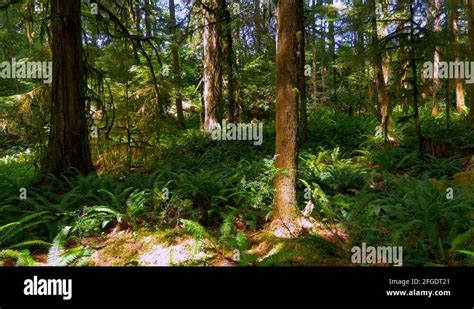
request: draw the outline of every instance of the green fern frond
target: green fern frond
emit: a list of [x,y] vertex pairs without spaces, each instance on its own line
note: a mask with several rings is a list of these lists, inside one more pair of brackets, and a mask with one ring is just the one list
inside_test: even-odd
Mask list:
[[236,242],[237,246],[240,251],[243,251],[248,249],[250,245],[250,243],[247,237],[243,232],[238,232],[236,238]]
[[216,239],[207,232],[203,226],[198,223],[191,220],[183,219],[180,221],[184,224],[186,231],[198,240],[201,240],[206,239],[210,241],[215,245],[217,244],[217,243]]
[[66,239],[71,228],[71,227],[67,226],[69,227],[64,227],[57,235],[54,239],[52,245],[49,250],[48,255],[48,266],[57,266],[60,264],[61,260],[61,252],[66,244]]
[[57,266],[68,266],[77,261],[85,255],[85,249],[82,247],[78,247],[67,250],[62,256],[61,256]]
[[2,226],[0,226],[0,232],[2,232],[8,229],[16,226],[21,225],[21,223],[19,222],[13,222]]
[[234,221],[236,217],[237,213],[238,212],[234,210],[225,216],[225,217],[220,229],[221,236],[224,238],[226,237],[230,237],[234,232],[235,228],[234,227]]
[[43,221],[30,222],[32,223],[25,224],[21,224],[14,228],[8,231],[0,236],[0,244],[2,244],[11,239],[18,234],[23,231],[32,227],[46,222],[47,221],[41,220]]
[[22,250],[17,260],[16,266],[35,266],[36,264],[36,262],[31,255],[30,251],[28,250]]
[[52,244],[41,240],[27,240],[29,241],[25,241],[9,246],[9,249],[19,248],[24,247],[37,246],[50,247],[51,245]]
[[105,206],[94,206],[89,209],[88,212],[98,212],[111,214],[115,216],[117,221],[120,222],[122,219],[124,215],[121,213],[109,207]]
[[6,249],[0,251],[0,259],[10,258],[15,260],[18,259],[21,254],[21,252],[16,250]]

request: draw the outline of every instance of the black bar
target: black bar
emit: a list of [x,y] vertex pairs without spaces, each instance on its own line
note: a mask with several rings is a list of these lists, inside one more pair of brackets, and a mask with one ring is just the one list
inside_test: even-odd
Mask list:
[[[268,305],[273,303],[282,304],[363,304],[374,305],[379,304],[404,305],[410,304],[425,305],[431,308],[438,306],[449,308],[473,308],[474,300],[474,268],[427,267],[423,268],[407,267],[400,268],[392,267],[329,267],[293,268],[289,267],[219,268],[208,267],[202,268],[170,267],[166,268],[152,267],[145,268],[137,267],[105,268],[95,267],[79,268],[39,267],[31,268],[11,267],[1,267],[0,272],[0,309],[7,309],[14,304],[22,304],[35,306],[48,304],[63,307],[86,304],[104,305],[117,304],[243,304]],[[61,296],[25,296],[23,292],[25,280],[36,276],[40,279],[72,279],[72,300],[63,300]],[[386,296],[387,290],[414,290],[450,290],[451,296]],[[389,283],[389,279],[402,280],[420,279],[427,284],[409,285],[403,286]],[[428,279],[442,279],[445,284],[432,285]]]

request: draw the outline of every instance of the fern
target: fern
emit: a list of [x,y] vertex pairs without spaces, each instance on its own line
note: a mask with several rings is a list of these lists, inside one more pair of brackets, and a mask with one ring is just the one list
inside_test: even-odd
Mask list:
[[88,212],[97,212],[110,214],[114,216],[117,221],[117,222],[121,222],[123,217],[125,215],[109,207],[105,206],[95,206],[88,209]]
[[220,229],[221,237],[222,239],[227,240],[230,238],[235,231],[234,225],[234,221],[238,212],[235,209],[226,215]]
[[77,262],[77,265],[83,265],[87,263],[87,259],[84,258],[88,257],[92,252],[93,250],[82,247],[77,247],[64,251],[64,248],[66,244],[66,240],[70,230],[72,228],[68,226],[63,228],[57,235],[53,241],[53,243],[49,250],[48,255],[48,259],[47,266],[67,266],[71,265],[75,262]]
[[29,250],[22,250],[17,260],[16,266],[35,266],[36,264],[36,262],[31,255]]
[[66,244],[66,239],[68,234],[71,227],[64,227],[57,235],[54,239],[52,245],[49,250],[48,255],[48,266],[60,266],[62,261],[61,258],[61,253],[64,248]]
[[51,245],[52,244],[41,240],[29,240],[27,241],[22,241],[24,242],[17,243],[8,247],[10,249],[20,248],[25,247],[35,246],[44,247],[50,247]]
[[218,242],[217,241],[213,236],[209,234],[203,226],[198,223],[191,220],[183,219],[181,219],[182,224],[184,224],[186,231],[198,240],[208,240],[215,246],[216,246]]
[[30,228],[45,222],[45,220],[34,221],[34,220],[46,214],[48,212],[38,212],[40,213],[35,213],[27,216],[23,218],[18,221],[6,224],[7,225],[0,226],[0,246],[5,246],[8,242],[12,242],[15,236],[24,231]]
[[5,249],[0,251],[0,259],[10,258],[15,260],[18,259],[21,253],[20,251],[8,249]]
[[34,266],[37,264],[36,263],[32,257],[29,250],[25,249],[26,250],[19,251],[10,249],[0,250],[0,259],[4,259],[8,258],[16,260],[16,266]]

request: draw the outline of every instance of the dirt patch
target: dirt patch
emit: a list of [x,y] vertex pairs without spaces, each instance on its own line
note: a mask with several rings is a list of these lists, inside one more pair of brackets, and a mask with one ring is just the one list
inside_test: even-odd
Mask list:
[[120,234],[109,235],[105,241],[103,246],[92,255],[90,259],[91,264],[95,266],[120,266],[129,265],[150,266],[209,265],[209,261],[215,256],[209,251],[209,245],[204,241],[198,241],[186,235],[180,235],[175,232],[162,231],[157,233],[153,233],[149,232],[141,234],[124,233]]
[[151,249],[141,254],[139,260],[140,266],[164,266],[185,265],[206,264],[207,259],[212,259],[213,255],[204,252],[205,250],[203,243],[191,238],[180,237],[180,238],[175,245],[157,244],[152,246]]

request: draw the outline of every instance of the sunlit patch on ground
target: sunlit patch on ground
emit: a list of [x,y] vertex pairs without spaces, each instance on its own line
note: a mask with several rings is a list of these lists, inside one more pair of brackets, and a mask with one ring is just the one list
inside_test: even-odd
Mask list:
[[[212,258],[213,255],[201,251],[203,246],[202,242],[189,238],[181,238],[177,244],[168,246],[165,244],[159,244],[153,245],[151,249],[140,255],[139,262],[141,266],[169,266],[187,264],[205,264],[208,259]],[[154,241],[151,239],[144,239],[144,241]],[[146,238],[151,238],[150,236]]]
[[206,241],[198,241],[186,235],[167,235],[165,231],[154,234],[147,233],[146,235],[126,233],[111,236],[105,241],[104,247],[99,249],[92,255],[90,260],[92,265],[97,266],[121,266],[128,265],[151,266],[169,266],[192,265],[208,265],[208,262],[215,256],[208,250],[208,245]]

